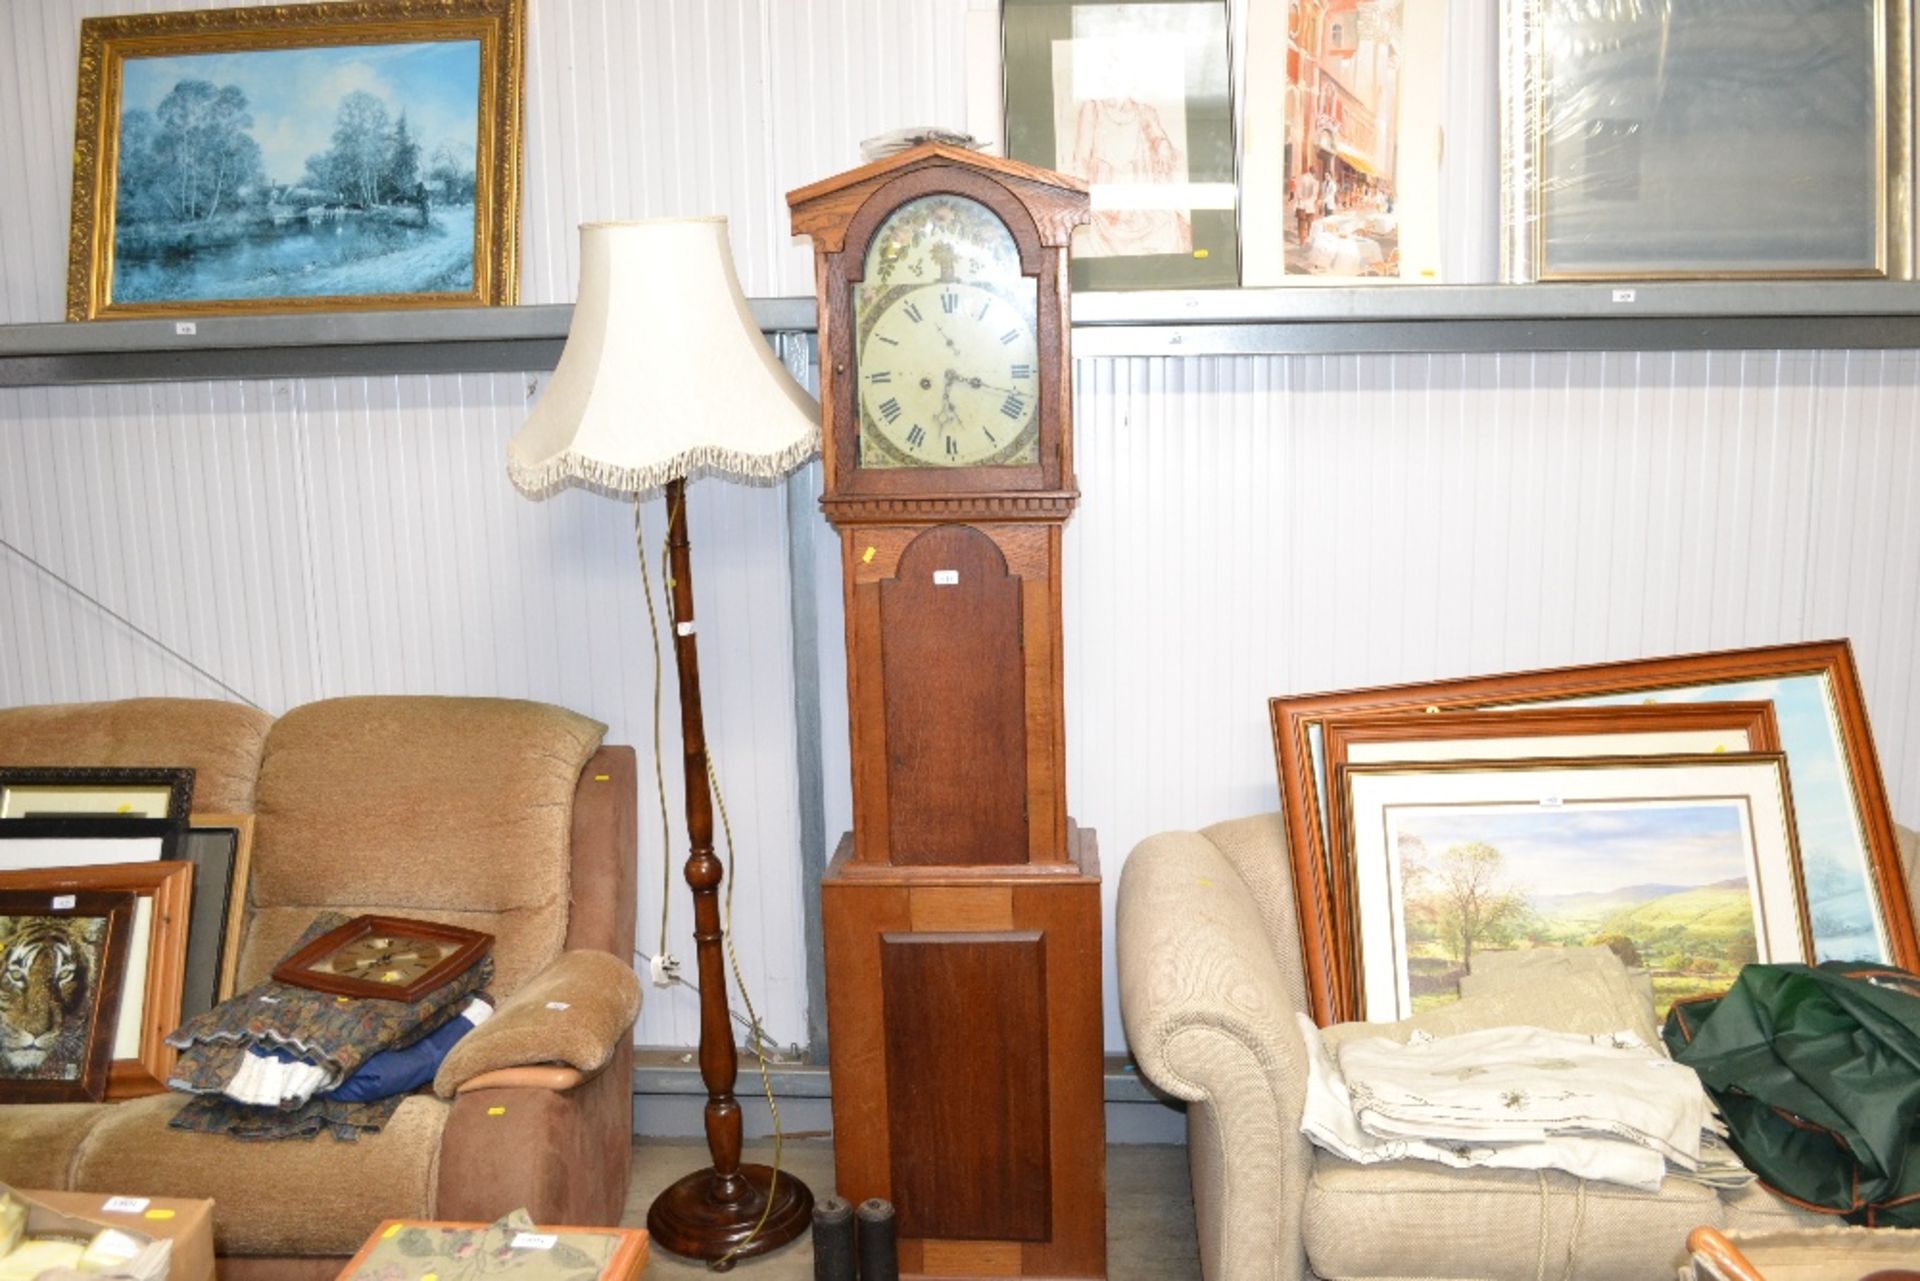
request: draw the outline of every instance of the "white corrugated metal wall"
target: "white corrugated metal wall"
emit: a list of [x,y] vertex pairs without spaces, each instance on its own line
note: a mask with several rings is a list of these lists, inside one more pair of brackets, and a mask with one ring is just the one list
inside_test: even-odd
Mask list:
[[[1835,635],[1854,637],[1897,817],[1920,824],[1920,477],[1914,353],[1270,357],[1082,361],[1078,367],[1081,510],[1070,528],[1067,605],[1070,808],[1101,833],[1111,896],[1125,852],[1144,835],[1275,805],[1262,699],[1269,693]],[[537,379],[508,374],[0,391],[0,704],[229,689],[276,711],[317,697],[362,692],[482,693],[548,699],[594,714],[650,761],[650,660],[628,511],[584,492],[530,504],[507,485],[500,455]],[[854,163],[855,139],[907,121],[965,121],[964,30],[972,0],[530,0],[524,302],[570,299],[579,220],[725,211],[749,293],[809,293],[811,251],[785,234],[784,191]],[[804,1037],[804,975],[785,543],[788,491],[696,485],[692,513],[709,719],[745,868],[735,909],[743,962],[777,1037]],[[13,0],[0,20],[0,323],[53,320],[61,313],[77,22],[93,14],[205,6],[100,0]],[[817,523],[829,840],[845,827],[848,806],[837,556]],[[1460,210],[1492,211],[1491,77],[1478,75],[1450,109],[1450,193]],[[676,951],[691,954],[679,849],[642,822],[642,922],[658,919],[661,863],[672,864]],[[649,994],[639,1039],[691,1045],[698,1025],[686,994]],[[1454,25],[1456,67],[1491,67],[1482,6],[1461,0]],[[1462,218],[1449,229],[1449,262],[1470,273],[1489,266],[1493,230]],[[669,688],[668,786],[678,797]]]

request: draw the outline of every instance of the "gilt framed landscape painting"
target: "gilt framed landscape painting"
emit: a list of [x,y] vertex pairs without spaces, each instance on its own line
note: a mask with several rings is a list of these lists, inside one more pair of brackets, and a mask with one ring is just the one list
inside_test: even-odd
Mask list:
[[67,304],[68,320],[503,304],[514,302],[517,260],[524,0],[348,0],[332,3],[119,16],[82,23]]

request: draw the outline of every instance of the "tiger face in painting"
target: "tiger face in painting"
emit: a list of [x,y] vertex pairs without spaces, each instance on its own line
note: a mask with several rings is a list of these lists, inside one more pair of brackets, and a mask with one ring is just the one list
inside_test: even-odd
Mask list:
[[82,1074],[88,1029],[87,1010],[91,997],[91,958],[97,954],[107,922],[99,918],[0,917],[0,1068],[13,1079],[78,1080]]

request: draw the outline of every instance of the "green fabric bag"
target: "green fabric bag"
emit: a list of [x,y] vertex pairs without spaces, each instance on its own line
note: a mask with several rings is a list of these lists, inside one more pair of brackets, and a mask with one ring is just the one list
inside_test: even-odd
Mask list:
[[1730,1144],[1766,1186],[1807,1208],[1845,1216],[1850,1222],[1884,1226],[1920,1226],[1920,1160],[1908,1157],[1920,1132],[1920,977],[1892,967],[1830,961],[1817,967],[1794,964],[1745,966],[1728,993],[1674,1003],[1661,1034],[1676,1060],[1695,1069],[1730,1129]]

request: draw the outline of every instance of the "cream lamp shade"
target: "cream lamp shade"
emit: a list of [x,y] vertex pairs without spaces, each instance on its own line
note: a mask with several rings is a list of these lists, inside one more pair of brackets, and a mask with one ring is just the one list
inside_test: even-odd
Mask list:
[[581,227],[581,282],[566,344],[550,383],[507,448],[509,477],[521,491],[538,497],[572,483],[618,494],[645,494],[672,480],[710,473],[749,483],[773,483],[818,451],[818,405],[778,361],[755,322],[734,270],[724,217],[590,223]]

